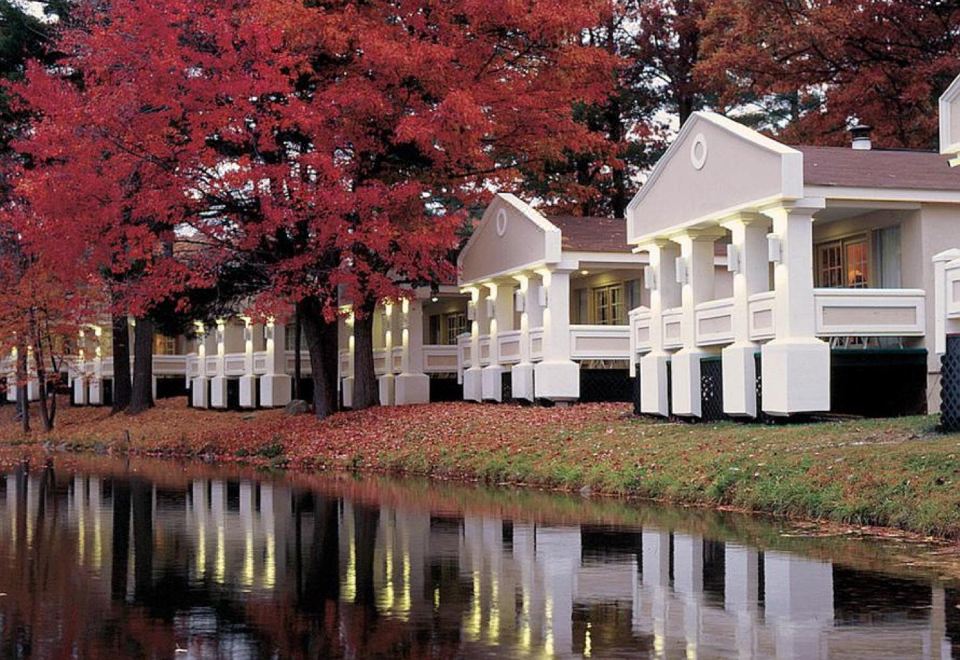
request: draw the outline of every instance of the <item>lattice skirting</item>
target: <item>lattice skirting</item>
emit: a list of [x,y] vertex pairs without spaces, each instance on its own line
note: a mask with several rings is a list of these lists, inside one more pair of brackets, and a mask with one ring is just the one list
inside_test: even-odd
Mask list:
[[944,431],[960,431],[960,336],[949,336],[947,340],[946,352],[941,358],[941,424]]
[[628,402],[633,401],[633,383],[628,369],[586,369],[580,368],[580,402]]
[[724,418],[722,387],[722,363],[719,357],[703,358],[700,363],[701,379],[701,420],[706,421],[716,421]]

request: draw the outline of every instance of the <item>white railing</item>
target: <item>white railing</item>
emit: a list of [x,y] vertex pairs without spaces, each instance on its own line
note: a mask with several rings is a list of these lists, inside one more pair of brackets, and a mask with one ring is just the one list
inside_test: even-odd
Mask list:
[[506,331],[498,333],[498,349],[499,359],[501,364],[511,364],[519,362],[521,355],[521,333],[518,329],[513,331]]
[[471,337],[469,333],[465,333],[458,336],[457,341],[457,349],[458,369],[461,371],[471,366]]
[[696,339],[697,345],[705,346],[732,343],[734,339],[733,332],[733,324],[734,302],[732,298],[714,300],[697,305],[695,309]]
[[153,374],[156,376],[185,376],[187,368],[187,356],[183,355],[155,355],[153,358]]
[[844,336],[924,336],[926,327],[925,318],[925,292],[921,289],[815,289],[816,334],[823,337]]
[[572,325],[570,329],[571,341],[571,358],[576,359],[605,360],[628,360],[630,356],[630,325]]
[[534,328],[529,331],[531,345],[530,349],[532,361],[538,361],[543,359],[543,328],[538,326],[538,328]]
[[771,339],[775,336],[775,327],[774,304],[775,294],[772,290],[751,295],[748,300],[749,330],[749,336],[751,340],[756,341]]
[[630,330],[635,352],[640,353],[644,353],[649,351],[651,347],[651,313],[649,308],[641,307],[633,310],[629,313],[630,325]]
[[663,311],[662,316],[662,334],[664,347],[669,349],[682,347],[682,308],[672,308]]
[[940,354],[946,353],[946,335],[955,334],[960,334],[960,249],[951,249],[934,256],[935,282],[935,353]]
[[423,368],[425,373],[449,373],[456,372],[458,368],[458,357],[459,345],[425,345],[423,348]]
[[490,364],[490,335],[481,335],[479,338],[479,357],[478,361],[481,366],[486,366]]

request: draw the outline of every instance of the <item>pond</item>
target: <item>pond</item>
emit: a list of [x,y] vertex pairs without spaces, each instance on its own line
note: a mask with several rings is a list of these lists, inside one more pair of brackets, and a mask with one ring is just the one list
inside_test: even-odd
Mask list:
[[43,464],[18,464],[4,471],[0,496],[0,657],[17,657],[552,657],[838,657],[947,658],[960,648],[960,583],[955,550],[894,539],[852,538],[849,534],[740,515],[596,498],[383,478],[257,472],[249,468],[59,455]]

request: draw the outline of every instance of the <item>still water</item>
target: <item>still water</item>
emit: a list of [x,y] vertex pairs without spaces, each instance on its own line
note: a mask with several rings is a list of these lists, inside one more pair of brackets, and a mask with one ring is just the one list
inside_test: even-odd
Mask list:
[[41,464],[13,466],[0,477],[0,655],[4,657],[278,657],[619,657],[946,658],[960,650],[960,585],[954,551],[905,543],[809,533],[787,525],[746,516],[541,493],[369,478],[264,473],[167,462],[63,457]]

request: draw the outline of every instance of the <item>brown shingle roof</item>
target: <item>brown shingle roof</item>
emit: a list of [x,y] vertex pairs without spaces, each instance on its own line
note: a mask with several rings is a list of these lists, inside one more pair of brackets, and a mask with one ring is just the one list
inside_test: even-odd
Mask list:
[[936,153],[917,151],[855,150],[848,147],[830,147],[801,145],[792,147],[804,153],[804,180],[806,185],[870,188],[887,188],[931,190],[960,191],[960,169],[949,166],[947,157]]
[[560,216],[547,216],[548,221],[561,230],[562,250],[592,252],[630,252],[631,250],[626,241],[626,219],[599,217]]

